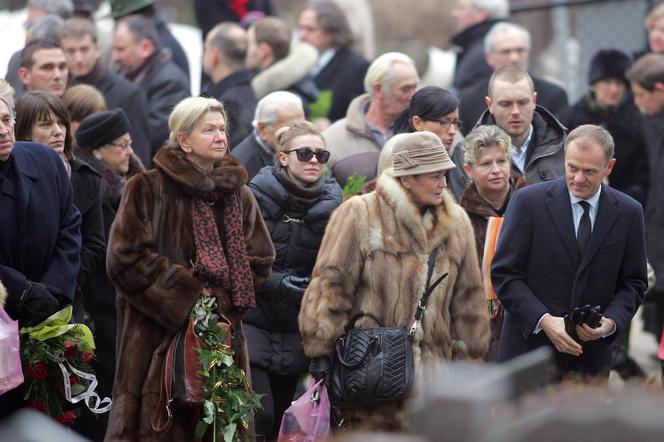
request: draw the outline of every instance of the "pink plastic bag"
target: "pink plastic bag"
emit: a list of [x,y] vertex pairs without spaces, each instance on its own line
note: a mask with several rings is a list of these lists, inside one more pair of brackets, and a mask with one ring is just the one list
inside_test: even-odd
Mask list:
[[317,382],[312,379],[307,390],[302,396],[292,403],[290,407],[285,411],[282,421],[278,438],[278,442],[308,442],[323,441],[327,439],[330,433],[330,404],[326,387],[321,380]]
[[11,319],[4,309],[0,308],[0,395],[21,385],[24,380],[21,364],[18,326],[18,322]]

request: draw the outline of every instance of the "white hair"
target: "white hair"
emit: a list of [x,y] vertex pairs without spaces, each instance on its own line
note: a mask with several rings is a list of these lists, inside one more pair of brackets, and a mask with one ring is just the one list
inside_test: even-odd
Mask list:
[[389,87],[393,79],[392,77],[394,64],[399,63],[409,64],[415,67],[415,64],[413,60],[405,54],[397,52],[388,52],[375,59],[370,65],[364,78],[364,86],[367,93],[371,91],[373,85],[379,83],[384,87]]
[[508,18],[510,10],[509,0],[472,0],[472,5],[477,9],[487,12],[489,18],[495,19]]
[[277,122],[280,111],[286,109],[292,109],[294,106],[303,111],[303,107],[301,98],[295,94],[285,91],[277,91],[269,94],[262,98],[257,104],[255,111],[254,119],[252,123],[255,128],[259,122],[270,124]]
[[525,42],[526,51],[531,49],[531,36],[529,31],[525,28],[516,24],[505,22],[499,22],[492,27],[486,35],[484,39],[484,51],[487,53],[492,53],[497,39],[500,38],[499,35],[511,32],[517,32],[522,34]]

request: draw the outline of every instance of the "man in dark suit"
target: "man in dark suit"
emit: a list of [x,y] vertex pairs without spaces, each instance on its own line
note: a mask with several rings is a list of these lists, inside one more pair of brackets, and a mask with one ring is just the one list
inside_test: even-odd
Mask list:
[[340,7],[333,0],[317,0],[307,3],[300,11],[297,18],[299,38],[315,47],[319,53],[319,58],[311,73],[316,85],[321,92],[317,102],[310,105],[310,114],[313,119],[323,117],[333,122],[345,117],[348,107],[353,99],[365,92],[363,80],[367,71],[369,63],[363,56],[351,50],[353,36],[346,17]]
[[[15,142],[13,110],[6,97],[0,97],[0,280],[7,290],[7,301],[4,308],[11,317],[19,321],[19,327],[36,325],[73,300],[80,261],[81,238],[80,233],[80,215],[74,204],[72,186],[62,161],[54,150],[40,144],[29,142]],[[13,390],[0,395],[0,419],[22,406],[21,391]]]
[[[502,22],[493,26],[484,40],[484,55],[489,66],[495,71],[508,66],[518,66],[525,70],[528,69],[529,58],[531,45],[531,37],[528,30],[516,24]],[[459,90],[459,118],[468,124],[461,130],[465,136],[478,120],[485,109],[485,98],[488,93],[489,82],[491,74],[478,77],[472,85]],[[530,74],[537,96],[537,104],[545,108],[555,116],[569,105],[565,91],[557,85]]]
[[[554,347],[557,366],[562,376],[574,372],[590,376],[608,377],[611,361],[612,343],[628,325],[640,304],[647,284],[643,212],[640,204],[628,196],[603,184],[615,164],[613,139],[606,129],[592,125],[582,125],[569,134],[565,147],[565,176],[552,181],[529,186],[516,193],[509,205],[492,266],[492,282],[505,311],[505,315],[498,359],[504,361],[545,345]],[[603,316],[597,327],[593,329],[587,324],[575,327],[576,340],[566,332],[564,316],[574,308],[587,305],[598,306]]]

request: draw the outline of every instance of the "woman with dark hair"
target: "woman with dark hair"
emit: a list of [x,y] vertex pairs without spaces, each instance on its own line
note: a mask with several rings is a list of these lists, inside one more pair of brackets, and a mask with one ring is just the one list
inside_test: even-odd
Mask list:
[[23,95],[16,105],[16,119],[15,132],[17,140],[32,141],[49,146],[59,154],[71,179],[75,204],[82,216],[81,229],[82,243],[80,269],[77,282],[77,291],[74,301],[73,322],[84,322],[84,299],[81,289],[88,281],[94,268],[101,262],[105,252],[105,240],[103,228],[100,181],[99,174],[88,164],[74,156],[70,128],[69,114],[62,100],[49,92],[39,91],[32,91]]
[[[441,141],[455,165],[460,166],[463,162],[462,137],[459,129],[462,123],[459,119],[459,102],[456,96],[444,89],[436,86],[428,86],[421,89],[413,95],[410,104],[397,118],[394,124],[394,130],[395,134],[399,133],[429,131],[437,135]],[[459,166],[448,173],[447,182],[447,188],[458,202],[459,201],[468,183],[468,178]]]
[[[274,249],[254,196],[245,184],[248,174],[238,160],[228,154],[225,110],[218,100],[201,97],[191,97],[178,102],[169,118],[170,135],[168,142],[154,157],[155,169],[139,173],[127,181],[119,209],[110,233],[107,258],[107,274],[116,287],[118,325],[116,373],[113,390],[113,405],[105,440],[148,441],[191,441],[195,439],[195,429],[201,417],[201,410],[174,402],[170,405],[172,424],[159,433],[152,428],[151,419],[155,412],[166,414],[160,394],[164,382],[162,377],[167,347],[188,319],[192,309],[201,295],[214,297],[220,313],[232,323],[234,362],[241,369],[249,370],[248,356],[241,320],[246,310],[256,306],[254,287],[260,287],[268,276],[274,257]],[[238,428],[241,440],[251,439],[253,424],[247,433],[244,428]],[[203,440],[213,439],[209,433]]]
[[258,435],[263,435],[269,440],[277,436],[283,414],[293,399],[299,377],[307,371],[308,360],[304,354],[297,319],[303,294],[308,284],[325,228],[331,214],[341,202],[342,192],[336,181],[323,175],[323,169],[329,155],[320,131],[310,122],[301,122],[279,129],[275,135],[279,165],[262,168],[249,185],[257,200],[276,250],[276,257],[270,277],[257,293],[257,308],[248,311],[243,320],[249,349],[253,386],[256,391],[264,395],[262,399],[263,410],[256,413],[256,429]]
[[[130,125],[125,112],[119,108],[113,110],[93,113],[82,119],[76,133],[77,155],[93,167],[101,176],[101,191],[104,235],[108,238],[111,225],[115,219],[126,180],[144,169],[140,161],[134,154],[131,146]],[[115,371],[116,325],[115,289],[106,274],[106,263],[103,259],[94,269],[92,275],[84,286],[86,310],[93,319],[95,326],[95,339],[97,346],[96,359],[93,364],[99,383],[98,392],[103,398],[111,395]],[[84,409],[79,419],[72,428],[94,441],[103,441],[109,414],[95,415]]]

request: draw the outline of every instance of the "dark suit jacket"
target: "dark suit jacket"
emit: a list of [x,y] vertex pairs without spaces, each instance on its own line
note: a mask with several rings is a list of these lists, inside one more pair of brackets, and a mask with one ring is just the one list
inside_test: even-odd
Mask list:
[[491,269],[494,288],[505,310],[499,358],[504,361],[544,345],[552,345],[543,331],[533,334],[539,320],[546,313],[562,317],[574,307],[588,304],[599,305],[604,315],[614,320],[617,327],[616,332],[606,338],[583,344],[584,352],[579,358],[556,353],[557,363],[562,372],[577,371],[592,374],[608,374],[611,360],[611,344],[622,332],[631,320],[642,300],[647,283],[643,212],[640,204],[628,196],[607,186],[602,186],[597,215],[590,241],[583,257],[578,256],[569,194],[564,176],[552,181],[529,186],[515,193],[509,204]]
[[364,82],[363,82],[369,63],[363,56],[347,48],[339,48],[334,56],[324,68],[318,73],[314,79],[316,85],[320,91],[322,99],[329,99],[331,93],[331,100],[329,111],[326,116],[333,122],[346,116],[347,109],[353,99],[361,94],[365,93]]

